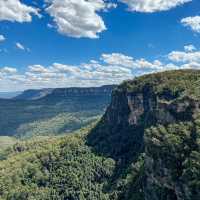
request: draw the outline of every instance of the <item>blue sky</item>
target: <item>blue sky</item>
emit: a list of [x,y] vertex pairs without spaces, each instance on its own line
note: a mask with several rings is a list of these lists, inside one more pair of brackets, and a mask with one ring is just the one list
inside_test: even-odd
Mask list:
[[184,68],[200,68],[200,4],[199,0],[122,0],[115,1],[93,0],[49,0],[44,2],[43,0],[26,0],[22,1],[18,0],[3,0],[0,3],[0,91],[11,91],[22,90],[30,88],[53,87],[84,86],[91,86],[107,84],[118,83],[142,74],[171,69]]

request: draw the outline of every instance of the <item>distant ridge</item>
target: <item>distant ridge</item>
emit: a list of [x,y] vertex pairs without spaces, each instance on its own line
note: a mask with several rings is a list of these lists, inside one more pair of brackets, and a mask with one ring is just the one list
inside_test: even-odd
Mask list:
[[110,103],[112,91],[115,87],[113,84],[100,87],[78,88],[64,88],[32,90],[26,90],[20,95],[12,99],[0,99],[0,135],[7,136],[31,137],[34,135],[56,135],[73,131],[78,129],[98,119],[104,112],[106,108]]
[[96,87],[87,87],[83,88],[79,87],[61,88],[54,88],[56,89],[51,88],[35,90],[26,90],[21,94],[13,98],[13,99],[18,100],[38,100],[43,98],[60,97],[65,98],[63,97],[82,96],[88,96],[92,95],[93,96],[97,96],[101,95],[110,94],[111,96],[112,90],[117,86],[115,85],[104,85],[106,86]]
[[39,90],[34,89],[26,90],[19,95],[13,98],[13,99],[18,100],[35,100],[40,99],[46,96],[52,92],[54,90],[49,88],[48,88],[46,89],[37,89]]
[[10,99],[20,95],[22,92],[18,91],[20,92],[16,91],[18,92],[0,92],[0,98],[3,99]]

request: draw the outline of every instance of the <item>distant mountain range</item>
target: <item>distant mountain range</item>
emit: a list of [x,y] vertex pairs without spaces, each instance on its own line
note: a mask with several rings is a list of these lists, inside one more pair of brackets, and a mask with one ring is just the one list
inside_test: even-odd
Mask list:
[[16,91],[18,92],[0,92],[0,98],[6,99],[10,99],[15,97],[21,94],[23,92],[18,91],[20,92]]
[[102,87],[80,88],[61,88],[51,89],[31,90],[27,90],[12,99],[0,99],[0,136],[8,136],[27,137],[52,135],[56,135],[73,131],[82,127],[98,119],[103,114],[111,99],[111,95],[112,91],[115,87],[115,85],[107,85]]
[[42,98],[51,93],[54,89],[48,88],[46,89],[40,89],[36,90],[38,89],[33,90],[35,89],[26,90],[13,98],[13,99],[18,100],[36,100]]
[[99,96],[110,95],[114,87],[117,87],[114,85],[104,85],[106,86],[97,87],[93,87],[81,88],[77,87],[65,88],[56,88],[54,89],[50,88],[35,90],[27,90],[16,96],[12,99],[19,100],[36,100],[44,98],[49,98],[56,97],[65,98],[75,96]]

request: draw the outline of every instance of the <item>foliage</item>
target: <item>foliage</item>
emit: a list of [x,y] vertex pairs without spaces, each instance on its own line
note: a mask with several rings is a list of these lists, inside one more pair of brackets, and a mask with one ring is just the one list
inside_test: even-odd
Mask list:
[[[41,138],[29,140],[17,143],[7,151],[7,156],[0,163],[0,199],[5,200],[13,199],[17,200],[42,199],[70,199],[74,200],[85,199],[99,199],[112,200],[120,198],[127,199],[134,194],[131,193],[132,183],[134,183],[135,191],[139,191],[141,184],[140,180],[143,174],[139,175],[143,167],[144,161],[143,156],[134,164],[130,165],[129,169],[123,169],[118,177],[116,177],[116,172],[120,169],[117,165],[117,161],[111,158],[101,156],[94,152],[92,147],[86,145],[86,140],[88,132],[90,132],[91,127],[88,127],[79,131],[76,133],[61,137]],[[131,190],[127,193],[125,190]],[[138,179],[138,183],[134,182]],[[135,195],[139,195],[137,192]],[[138,198],[139,200],[143,198]]]
[[134,92],[141,91],[144,87],[147,84],[152,86],[154,90],[154,92],[160,96],[164,95],[172,98],[176,98],[182,95],[192,96],[193,97],[197,99],[200,97],[200,71],[198,70],[173,70],[171,71],[166,71],[166,72],[150,74],[142,76],[130,81],[126,81],[118,87],[118,90],[124,90],[130,92]]
[[57,139],[49,139],[39,143],[33,142],[15,145],[13,148],[14,151],[8,156],[7,160],[0,162],[0,195],[2,199],[20,199],[18,200],[29,199],[108,199],[108,195],[104,193],[103,186],[112,175],[115,165],[115,161],[111,159],[95,155],[88,146],[84,145],[84,136],[77,134],[73,136],[71,135]]
[[69,133],[79,129],[82,127],[86,126],[91,123],[98,120],[100,116],[98,111],[88,112],[86,112],[82,111],[84,112],[74,113],[62,113],[50,119],[42,120],[37,121],[26,124],[20,125],[17,131],[17,132],[16,136],[24,139],[25,138],[30,138],[34,136],[42,136],[59,135],[65,133]]
[[8,148],[18,142],[17,141],[15,138],[6,136],[0,136],[0,161],[2,158],[3,160],[7,152],[7,148]]

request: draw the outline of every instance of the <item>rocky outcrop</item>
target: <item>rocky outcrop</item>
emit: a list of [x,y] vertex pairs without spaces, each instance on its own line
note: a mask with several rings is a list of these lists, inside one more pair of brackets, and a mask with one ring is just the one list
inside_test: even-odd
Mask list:
[[104,85],[106,86],[96,87],[80,87],[64,88],[60,88],[54,89],[50,95],[53,96],[67,97],[76,96],[95,96],[110,95],[112,94],[112,90],[117,86],[115,85]]
[[[178,98],[170,99],[168,98],[164,99],[159,97],[153,90],[150,89],[145,91],[129,93],[126,94],[127,102],[130,111],[128,121],[130,126],[143,126],[145,131],[147,131],[149,127],[155,126],[158,132],[160,132],[158,125],[164,129],[166,129],[166,133],[161,131],[163,135],[156,135],[155,133],[150,135],[144,134],[145,139],[144,143],[145,149],[145,168],[146,180],[144,184],[145,186],[145,200],[183,200],[200,199],[200,188],[191,187],[188,183],[184,173],[191,169],[184,166],[188,159],[194,151],[200,156],[199,150],[197,146],[198,136],[196,130],[199,130],[195,121],[199,116],[200,101],[199,101],[187,96],[179,96]],[[190,162],[200,162],[191,158]],[[168,127],[172,132],[175,128],[176,133],[169,132]],[[197,169],[196,165],[196,170],[200,170],[200,164]],[[200,178],[199,174],[195,175]],[[171,140],[167,139],[171,136]],[[193,179],[194,182],[198,180]],[[151,132],[155,132],[152,129]],[[172,146],[172,149],[168,148]],[[184,135],[179,135],[181,133]],[[196,174],[189,172],[192,174]]]
[[174,123],[180,121],[187,121],[193,119],[198,112],[199,114],[200,108],[200,101],[195,100],[189,97],[185,96],[180,97],[173,100],[172,99],[168,101],[168,98],[164,99],[159,97],[153,90],[149,89],[149,90],[145,89],[144,91],[138,92],[128,93],[126,94],[127,102],[130,111],[128,121],[129,121],[129,125],[136,126],[140,124],[143,119],[143,123],[147,124],[152,125],[156,123],[161,124],[167,124]]
[[[96,151],[113,158],[118,161],[119,167],[126,166],[134,166],[141,154],[144,154],[144,168],[141,168],[139,177],[133,184],[140,182],[143,186],[137,191],[144,191],[144,200],[193,200],[200,199],[200,142],[200,102],[199,93],[196,89],[196,72],[190,72],[184,71],[179,74],[186,78],[180,79],[174,83],[176,76],[172,73],[162,73],[139,78],[133,81],[126,82],[114,90],[111,103],[101,121],[88,137],[88,144],[93,146]],[[138,199],[134,197],[131,199]]]

